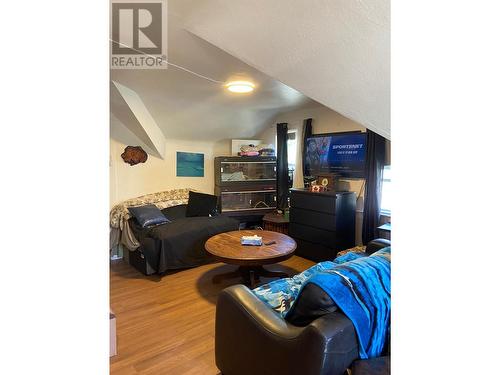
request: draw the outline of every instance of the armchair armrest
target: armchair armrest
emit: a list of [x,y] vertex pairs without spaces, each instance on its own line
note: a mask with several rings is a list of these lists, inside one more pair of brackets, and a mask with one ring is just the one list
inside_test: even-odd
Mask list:
[[341,313],[335,312],[315,320],[306,327],[297,327],[287,322],[260,300],[244,285],[235,285],[222,291],[218,298],[216,312],[216,331],[215,342],[216,364],[224,375],[268,374],[272,375],[317,374],[342,375],[347,367],[358,357],[357,337],[351,321]]
[[375,239],[369,242],[366,246],[366,251],[365,249],[366,254],[370,255],[381,249],[386,247],[391,246],[391,241],[386,239],[380,238],[379,239]]

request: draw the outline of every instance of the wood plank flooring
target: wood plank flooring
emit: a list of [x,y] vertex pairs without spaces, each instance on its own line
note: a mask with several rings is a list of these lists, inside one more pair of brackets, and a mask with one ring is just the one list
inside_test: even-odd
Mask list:
[[[163,277],[155,276],[144,276],[122,260],[111,263],[110,282],[110,298],[111,306],[116,316],[118,355],[110,359],[111,374],[167,374],[172,375],[183,374],[191,375],[198,374],[215,375],[220,373],[215,365],[214,348],[215,305],[218,293],[227,286],[239,283],[238,279],[224,281],[217,285],[212,282],[212,276],[234,270],[235,266],[216,263],[186,270],[171,272]],[[314,262],[294,255],[288,260],[279,264],[268,266],[270,270],[287,272],[291,275],[298,273],[312,266]],[[271,281],[264,277],[260,283]]]

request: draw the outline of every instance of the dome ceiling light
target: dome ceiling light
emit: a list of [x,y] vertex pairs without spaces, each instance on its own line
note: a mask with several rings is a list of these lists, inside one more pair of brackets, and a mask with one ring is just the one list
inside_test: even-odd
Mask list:
[[251,92],[255,89],[255,85],[252,82],[240,80],[241,81],[231,81],[229,82],[225,85],[226,89],[232,92],[237,93],[247,93]]

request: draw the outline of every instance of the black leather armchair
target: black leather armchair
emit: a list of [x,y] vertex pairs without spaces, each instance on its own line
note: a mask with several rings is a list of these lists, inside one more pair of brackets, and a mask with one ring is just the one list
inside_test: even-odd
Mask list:
[[258,374],[281,375],[314,375],[318,374],[342,375],[347,367],[358,357],[357,339],[354,327],[349,319],[341,312],[334,312],[317,319],[305,327],[299,327],[289,324],[261,301],[245,285],[235,285],[222,291],[218,299],[216,311],[216,330],[215,343],[216,365],[224,375],[253,375]]
[[[215,347],[216,365],[224,375],[253,375],[257,374],[278,375],[342,375],[352,362],[358,358],[358,345],[354,325],[344,314],[338,311],[322,316],[304,327],[297,327],[287,322],[260,300],[245,285],[236,285],[225,289],[219,295],[216,308]],[[378,243],[369,248],[370,252],[389,245],[391,243]]]

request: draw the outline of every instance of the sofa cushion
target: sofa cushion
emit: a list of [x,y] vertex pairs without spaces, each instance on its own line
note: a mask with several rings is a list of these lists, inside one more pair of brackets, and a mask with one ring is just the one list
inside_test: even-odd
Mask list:
[[186,217],[209,216],[214,216],[217,212],[217,196],[213,195],[194,192],[190,190],[188,203],[186,211]]
[[279,279],[253,289],[253,293],[261,300],[267,304],[284,318],[295,302],[303,285],[308,279],[310,277],[318,271],[330,269],[336,266],[336,263],[329,261],[325,261],[317,264],[302,272],[290,278]]
[[314,320],[324,315],[328,314],[337,310],[338,308],[336,304],[326,292],[318,286],[310,283],[305,285],[299,294],[295,302],[285,318],[289,322],[297,326],[306,326]]
[[182,205],[177,205],[170,207],[165,208],[160,211],[171,221],[174,221],[181,218],[185,218],[186,216],[187,204],[180,204]]
[[[328,314],[337,310],[338,307],[328,294],[321,288],[315,284],[308,284],[306,283],[298,295],[295,302],[291,307],[288,313],[286,314],[285,319],[296,326],[305,326],[321,316]],[[332,263],[341,264],[366,256],[364,253],[348,253],[336,258]],[[311,275],[318,271],[319,271],[331,268],[317,268],[312,269]]]
[[141,206],[135,207],[129,207],[128,210],[132,216],[136,219],[140,226],[144,228],[150,226],[168,223],[169,221],[161,211],[153,204]]

